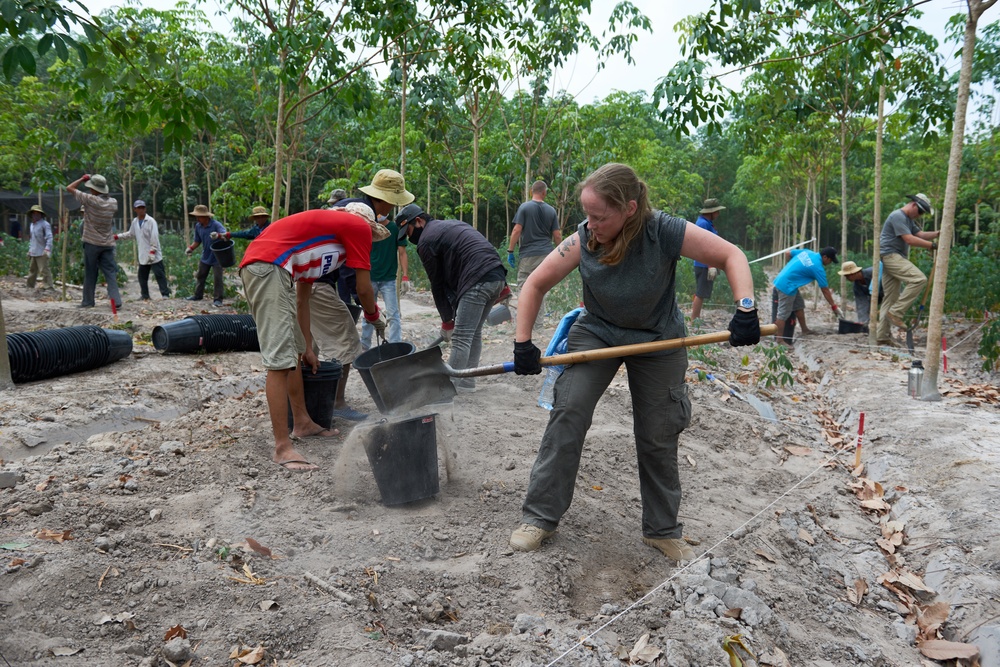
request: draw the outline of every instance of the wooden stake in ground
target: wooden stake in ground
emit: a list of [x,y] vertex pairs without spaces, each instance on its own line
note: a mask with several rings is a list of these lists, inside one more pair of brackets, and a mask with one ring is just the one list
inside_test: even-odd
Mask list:
[[865,414],[861,411],[859,419],[858,434],[856,443],[854,468],[857,469],[861,464],[862,438],[863,440]]
[[942,399],[938,389],[938,380],[941,352],[942,323],[949,262],[962,157],[964,134],[970,88],[977,24],[983,13],[995,4],[998,0],[968,0],[968,11],[962,51],[962,60],[950,149],[949,164],[941,224],[941,233],[938,240],[937,268],[933,288],[929,317],[925,358],[925,371],[922,384],[922,400],[933,401]]

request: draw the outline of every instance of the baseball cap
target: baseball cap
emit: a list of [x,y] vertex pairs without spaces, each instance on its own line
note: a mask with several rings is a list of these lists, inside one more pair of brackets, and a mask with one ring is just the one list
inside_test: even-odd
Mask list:
[[820,251],[820,255],[825,257],[829,257],[835,264],[838,260],[835,248],[831,246],[827,246]]
[[133,208],[141,208],[139,207],[145,208],[146,204],[144,200],[138,199],[136,200],[135,200],[133,204]]
[[425,213],[421,207],[413,202],[403,207],[397,215],[395,221],[399,228],[397,239],[403,239],[406,235],[406,226],[417,217],[425,217]]

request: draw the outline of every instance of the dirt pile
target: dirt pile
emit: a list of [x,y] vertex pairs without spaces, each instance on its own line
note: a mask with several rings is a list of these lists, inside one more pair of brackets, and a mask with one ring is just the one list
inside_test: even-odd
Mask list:
[[[767,422],[748,404],[691,373],[695,418],[681,439],[684,533],[702,559],[680,569],[640,542],[641,513],[627,378],[619,374],[598,408],[583,457],[573,504],[554,538],[536,553],[516,553],[508,547],[547,414],[535,405],[542,379],[507,375],[480,380],[478,390],[435,410],[441,491],[435,499],[385,508],[364,451],[367,428],[340,423],[341,438],[304,440],[301,450],[322,469],[295,475],[274,465],[258,354],[164,355],[143,344],[154,325],[195,312],[183,301],[127,302],[119,320],[130,320],[138,342],[133,356],[104,369],[18,387],[0,395],[0,654],[15,665],[240,665],[622,665],[717,666],[737,654],[746,665],[910,666],[929,661],[915,645],[939,638],[979,645],[983,667],[1000,661],[1000,552],[995,540],[1000,421],[990,392],[963,388],[997,384],[976,370],[975,340],[949,348],[949,395],[939,404],[905,398],[906,356],[867,351],[860,336],[820,335],[801,339],[793,354],[795,385],[755,389],[766,360],[761,353],[713,347],[700,366],[772,405],[780,421]],[[45,301],[8,281],[2,285],[8,332],[84,323],[109,326],[111,313]],[[421,346],[437,335],[429,294],[403,300],[404,337]],[[483,364],[510,360],[513,323],[487,328]],[[348,384],[349,403],[379,418],[358,376]],[[854,470],[854,440],[859,412],[867,414],[862,471]],[[955,322],[947,338],[958,342],[974,328]],[[709,329],[725,328],[726,314],[709,312]]]

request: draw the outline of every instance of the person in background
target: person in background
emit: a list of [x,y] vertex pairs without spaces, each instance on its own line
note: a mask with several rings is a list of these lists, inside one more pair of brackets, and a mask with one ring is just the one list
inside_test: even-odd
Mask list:
[[[692,306],[691,317],[692,321],[700,319],[703,302],[711,297],[718,269],[695,260],[693,264],[696,284],[695,294],[692,300]],[[718,236],[718,232],[714,226],[714,221],[725,207],[720,205],[716,198],[705,199],[695,224],[699,227]]]
[[[936,250],[939,231],[929,232],[921,230],[917,223],[920,217],[932,211],[930,200],[925,194],[906,195],[911,201],[902,207],[890,213],[885,222],[880,234],[880,253],[882,265],[882,282],[885,303],[881,310],[885,316],[879,318],[876,338],[878,344],[893,346],[900,345],[891,337],[890,324],[902,329],[906,328],[903,318],[909,308],[925,289],[927,278],[908,258],[910,246]],[[905,289],[901,295],[900,290],[905,283]]]
[[[589,175],[578,187],[580,203],[587,217],[521,286],[514,349],[514,371],[521,376],[541,373],[540,350],[531,341],[532,328],[544,295],[577,268],[582,281],[585,312],[578,317],[568,334],[568,352],[574,352],[684,337],[684,319],[676,302],[676,265],[682,256],[724,269],[736,299],[736,311],[729,325],[731,346],[754,345],[760,340],[760,330],[749,263],[740,248],[686,221],[651,209],[646,185],[627,164],[608,163]],[[674,560],[693,560],[694,552],[683,538],[678,516],[681,492],[677,459],[678,437],[691,420],[691,405],[686,386],[687,352],[682,349],[568,365],[556,381],[553,408],[532,469],[522,511],[522,523],[510,536],[510,546],[519,551],[534,551],[553,534],[572,501],[584,443],[596,406],[623,363],[626,367],[632,399],[633,424],[642,504],[642,542]]]
[[[862,268],[852,261],[848,260],[843,263],[838,275],[843,276],[852,283],[858,322],[866,324],[870,321],[871,287],[873,276],[873,267]],[[881,305],[883,295],[880,289],[878,298]]]
[[[14,238],[20,240],[21,232],[21,224],[17,214],[11,214],[8,219],[9,224],[8,229],[8,234]],[[0,245],[2,245],[2,238],[0,238]]]
[[[448,363],[454,370],[478,366],[482,348],[482,328],[491,309],[506,286],[506,271],[493,246],[476,230],[466,223],[456,220],[438,220],[425,212],[416,204],[411,203],[401,209],[395,220],[400,228],[399,237],[406,236],[415,246],[427,275],[436,307],[441,318],[441,337],[452,344]],[[475,378],[454,378],[455,390],[462,392],[475,391]]]
[[[313,281],[345,264],[351,264],[358,273],[360,294],[367,318],[384,336],[385,318],[378,308],[369,279],[370,254],[373,237],[384,238],[389,234],[368,212],[311,210],[277,220],[248,245],[239,269],[248,303],[255,321],[264,365],[267,369],[265,392],[275,445],[273,461],[285,469],[296,472],[315,471],[316,467],[294,448],[292,440],[311,436],[328,437],[337,435],[338,431],[325,429],[310,417],[305,404],[300,362],[317,371],[319,364],[311,336],[310,305]],[[287,413],[290,403],[293,416],[293,427],[289,433]]]
[[231,239],[243,239],[253,241],[270,223],[270,214],[268,210],[262,206],[255,206],[252,210],[250,218],[251,222],[251,226],[247,229],[233,232],[227,231],[222,233],[214,232],[210,233],[210,237],[213,241],[218,238]]
[[332,191],[328,199],[326,208],[332,207],[338,202],[342,200],[347,198],[347,193],[344,189],[338,188]]
[[43,280],[43,289],[53,289],[54,287],[49,261],[52,252],[53,236],[51,226],[42,207],[34,204],[29,210],[31,221],[29,231],[29,272],[27,278],[27,287],[33,289],[40,273]]
[[[371,257],[371,281],[377,297],[382,296],[388,323],[386,340],[390,343],[402,342],[401,317],[398,297],[405,293],[409,286],[408,269],[408,260],[406,252],[407,239],[399,234],[398,225],[381,215],[378,221],[389,230],[390,236],[380,241],[373,242]],[[369,323],[363,321],[361,332],[361,343],[363,350],[371,348],[373,328]],[[402,280],[397,294],[396,276],[401,266]]]
[[[354,361],[363,351],[355,319],[347,305],[354,301],[353,292],[361,299],[360,286],[353,274],[355,268],[348,266],[320,278],[314,283],[310,305],[311,309],[312,335],[318,346],[320,360],[337,360],[342,366],[342,374],[337,386],[333,416],[350,421],[364,421],[369,415],[352,408],[346,401],[346,385],[350,368]],[[394,170],[382,169],[375,174],[370,185],[359,188],[361,196],[354,198],[341,198],[330,205],[330,210],[357,205],[367,208],[371,213],[373,220],[390,214],[395,206],[403,206],[413,201],[414,196],[406,190],[404,177]],[[338,277],[350,271],[353,294],[338,293]],[[362,309],[368,311],[362,302]]]
[[216,234],[215,238],[226,233],[225,227],[215,219],[207,206],[198,204],[190,214],[195,217],[198,223],[194,228],[194,242],[185,250],[186,254],[190,256],[200,244],[203,248],[196,277],[196,285],[194,294],[185,298],[190,301],[199,301],[203,299],[209,270],[213,273],[213,288],[214,306],[222,307],[224,297],[223,268],[211,249],[212,234]]
[[517,260],[517,281],[520,286],[562,239],[562,234],[555,209],[544,201],[547,193],[547,184],[541,180],[536,180],[531,187],[531,200],[520,204],[513,220],[514,225],[508,246],[508,263],[513,270],[515,266],[514,247],[520,245],[519,256]]
[[114,236],[115,241],[136,238],[139,267],[137,271],[137,276],[141,293],[141,300],[149,300],[148,278],[151,270],[156,280],[161,294],[164,298],[170,298],[170,291],[164,266],[157,222],[153,217],[146,214],[146,203],[140,199],[134,201],[133,208],[135,216],[132,220],[129,230]]
[[792,342],[784,337],[784,326],[789,317],[804,310],[804,300],[798,290],[814,281],[816,281],[836,317],[840,318],[840,313],[827,282],[825,266],[838,261],[835,248],[828,246],[817,252],[802,248],[791,249],[787,254],[789,261],[775,279],[774,285],[777,290],[778,302],[775,321],[777,328],[776,338],[780,343],[791,346]]
[[[90,308],[95,306],[95,294],[99,269],[104,276],[107,286],[107,293],[117,309],[122,308],[122,299],[117,282],[117,273],[118,269],[115,257],[115,243],[113,237],[113,218],[118,209],[118,201],[108,195],[109,189],[105,177],[98,174],[93,175],[85,174],[80,178],[68,185],[67,190],[79,200],[83,208],[83,228],[82,237],[84,253],[84,281],[81,308]],[[78,190],[80,183],[85,183],[90,192]]]

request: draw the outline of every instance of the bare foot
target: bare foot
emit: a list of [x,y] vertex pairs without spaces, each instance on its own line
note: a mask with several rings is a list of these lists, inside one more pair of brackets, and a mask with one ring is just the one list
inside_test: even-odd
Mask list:
[[295,472],[303,472],[316,470],[320,469],[316,465],[311,463],[288,443],[285,447],[276,445],[273,461],[287,470]]
[[814,330],[805,328],[803,327],[801,330],[801,334],[804,335],[810,335],[814,333]]
[[336,428],[330,429],[325,429],[320,425],[314,422],[310,425],[299,429],[294,429],[290,435],[291,439],[298,439],[310,437],[332,437],[340,435],[340,431]]

